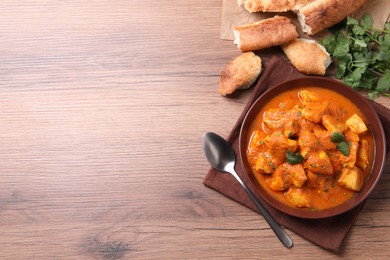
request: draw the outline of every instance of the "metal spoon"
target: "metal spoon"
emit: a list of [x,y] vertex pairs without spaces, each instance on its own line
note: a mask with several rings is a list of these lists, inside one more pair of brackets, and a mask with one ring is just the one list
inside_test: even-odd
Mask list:
[[209,132],[203,135],[203,146],[205,154],[212,167],[220,171],[229,173],[235,177],[235,178],[241,185],[255,204],[261,213],[276,235],[286,248],[290,248],[293,246],[293,242],[287,234],[279,225],[269,213],[267,210],[247,187],[238,175],[234,169],[236,160],[235,153],[231,146],[220,136],[211,132]]

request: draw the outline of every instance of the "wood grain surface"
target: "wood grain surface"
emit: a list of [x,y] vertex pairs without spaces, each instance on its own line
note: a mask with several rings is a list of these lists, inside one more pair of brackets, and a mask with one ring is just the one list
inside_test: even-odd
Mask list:
[[[241,112],[250,94],[250,90],[225,98],[217,93],[220,71],[226,63],[239,53],[233,42],[219,40],[222,1],[116,0],[65,1],[53,0],[1,0],[0,5],[0,175],[0,259],[278,259],[282,258],[301,259],[331,259],[339,257],[350,259],[387,259],[390,255],[390,162],[338,255],[324,250],[287,230],[295,244],[291,251],[282,247],[262,217],[203,185],[202,181],[209,167],[201,149],[201,135],[210,130],[226,136]],[[272,54],[281,54],[277,47],[261,53],[265,63]],[[390,108],[390,99],[381,98],[377,101]]]

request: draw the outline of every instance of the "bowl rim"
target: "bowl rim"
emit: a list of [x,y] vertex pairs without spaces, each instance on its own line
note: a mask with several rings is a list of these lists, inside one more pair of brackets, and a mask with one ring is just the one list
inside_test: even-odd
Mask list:
[[[247,111],[240,127],[239,140],[239,155],[241,163],[252,187],[256,194],[273,207],[289,215],[302,218],[313,219],[327,218],[341,214],[353,209],[364,201],[372,191],[380,179],[385,164],[386,150],[386,143],[384,130],[378,115],[368,101],[360,94],[350,87],[340,81],[330,78],[315,76],[303,76],[290,80],[286,80],[275,85],[266,90],[261,96],[256,99]],[[313,86],[332,90],[346,97],[356,105],[366,117],[368,122],[368,126],[373,134],[374,144],[374,160],[370,174],[362,190],[355,195],[349,200],[338,206],[328,209],[317,211],[306,209],[295,208],[282,203],[275,199],[265,191],[257,181],[247,161],[246,154],[247,139],[249,128],[254,118],[267,102],[269,102],[275,95],[294,88],[306,87]]]

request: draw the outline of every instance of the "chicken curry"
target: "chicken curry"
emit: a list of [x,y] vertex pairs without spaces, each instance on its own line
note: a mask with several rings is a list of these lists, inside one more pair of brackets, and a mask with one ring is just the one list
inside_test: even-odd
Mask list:
[[372,166],[374,149],[374,143],[371,132],[366,125],[366,119],[357,106],[345,97],[333,91],[316,87],[306,87],[290,90],[282,93],[275,97],[263,107],[250,127],[246,150],[248,161],[257,180],[264,189],[273,197],[290,206],[315,210],[323,210],[337,206],[345,202],[359,192],[367,179]]

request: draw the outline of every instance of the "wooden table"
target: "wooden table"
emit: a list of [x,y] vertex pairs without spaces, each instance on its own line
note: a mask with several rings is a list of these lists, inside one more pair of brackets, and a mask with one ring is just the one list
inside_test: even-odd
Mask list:
[[[337,256],[286,230],[296,243],[290,251],[282,247],[262,217],[203,185],[202,181],[209,167],[202,151],[201,135],[210,130],[226,136],[241,112],[250,94],[250,89],[228,99],[217,94],[220,69],[239,52],[232,42],[219,40],[222,1],[114,0],[69,1],[41,0],[2,0],[0,4],[0,143],[0,259],[162,259],[231,258],[239,259],[306,258],[330,259]],[[389,162],[383,176],[358,218],[349,236],[343,244],[340,255],[352,259],[383,259],[390,256],[390,167]],[[273,52],[278,52],[278,48],[263,52],[265,64]],[[377,100],[390,108],[390,98]]]

